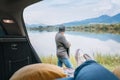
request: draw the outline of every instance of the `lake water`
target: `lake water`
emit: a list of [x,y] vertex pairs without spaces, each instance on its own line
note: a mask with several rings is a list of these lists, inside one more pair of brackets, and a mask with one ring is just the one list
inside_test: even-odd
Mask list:
[[[67,39],[71,44],[70,52],[73,56],[74,55],[77,49],[81,49],[81,52],[87,53],[91,55],[92,55],[96,53],[107,54],[120,54],[120,35],[111,34],[107,33],[99,34],[94,33],[80,32],[66,32],[65,35]],[[55,55],[56,53],[56,51],[55,36],[57,32],[28,32],[30,40],[34,48],[38,54],[40,56],[44,56]]]

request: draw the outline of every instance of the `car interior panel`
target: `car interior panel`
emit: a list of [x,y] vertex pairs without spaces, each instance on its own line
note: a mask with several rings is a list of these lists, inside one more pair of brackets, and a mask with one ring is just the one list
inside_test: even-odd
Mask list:
[[22,67],[26,65],[32,64],[35,63],[41,63],[41,61],[37,54],[33,48],[31,44],[27,35],[26,27],[25,27],[22,15],[23,13],[24,8],[34,3],[40,1],[38,0],[0,0],[0,64],[3,64],[0,67],[0,80],[7,80],[11,77],[13,73]]

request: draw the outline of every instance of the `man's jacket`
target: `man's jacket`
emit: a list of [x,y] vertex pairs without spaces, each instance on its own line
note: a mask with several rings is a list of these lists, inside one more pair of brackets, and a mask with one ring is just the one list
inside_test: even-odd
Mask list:
[[61,58],[68,58],[69,56],[69,48],[70,46],[64,35],[60,34],[62,33],[57,33],[55,37],[56,44],[57,50],[57,56]]

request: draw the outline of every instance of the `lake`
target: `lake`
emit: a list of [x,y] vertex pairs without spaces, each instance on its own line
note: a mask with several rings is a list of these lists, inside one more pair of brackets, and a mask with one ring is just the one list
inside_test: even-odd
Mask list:
[[[120,35],[105,33],[95,34],[97,33],[81,32],[66,32],[65,35],[67,39],[71,44],[70,53],[72,55],[74,55],[77,49],[81,49],[81,52],[91,54],[89,55],[94,55],[95,53],[108,54],[120,54]],[[56,47],[55,40],[55,36],[57,32],[28,32],[29,37],[32,44],[34,48],[38,54],[40,56],[44,56],[55,55],[56,53]]]

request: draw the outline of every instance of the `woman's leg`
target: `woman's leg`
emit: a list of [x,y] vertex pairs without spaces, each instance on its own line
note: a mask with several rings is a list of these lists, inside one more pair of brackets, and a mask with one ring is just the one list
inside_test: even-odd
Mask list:
[[75,71],[74,76],[75,80],[119,80],[114,74],[104,67],[96,62],[92,60],[89,60],[85,62],[78,67]]

